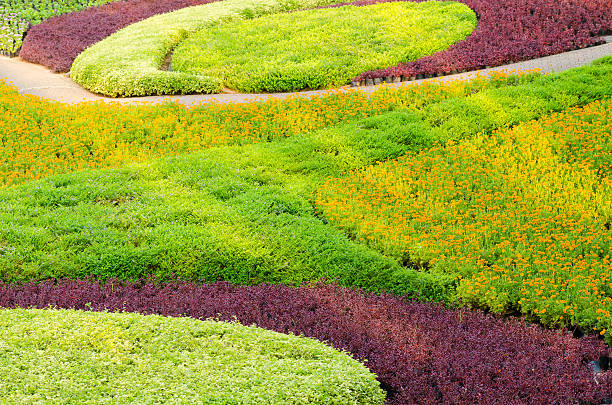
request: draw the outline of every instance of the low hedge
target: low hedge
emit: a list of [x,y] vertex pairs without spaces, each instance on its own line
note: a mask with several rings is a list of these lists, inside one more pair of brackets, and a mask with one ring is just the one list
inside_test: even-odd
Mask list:
[[71,78],[92,92],[114,97],[172,94],[205,93],[218,93],[221,89],[221,81],[217,78],[186,73],[161,70],[164,60],[174,48],[189,35],[211,24],[232,19],[250,18],[255,16],[333,3],[335,0],[227,0],[187,8],[155,16],[129,26],[88,48],[76,58],[70,71]]
[[467,37],[476,25],[476,17],[473,11],[460,3],[431,1],[426,3],[397,2],[361,7],[350,6],[310,10],[272,15],[246,20],[212,25],[191,36],[177,47],[172,56],[172,69],[181,72],[221,78],[225,87],[246,93],[263,92],[284,92],[335,87],[350,83],[350,79],[363,71],[393,66],[401,61],[405,62],[438,52]]
[[363,361],[377,377],[386,392],[389,405],[454,403],[460,405],[495,405],[508,402],[509,397],[523,404],[546,404],[601,403],[612,391],[612,371],[593,374],[591,361],[607,361],[607,350],[603,343],[592,337],[576,339],[564,333],[549,331],[516,319],[501,320],[482,312],[463,309],[446,309],[441,306],[411,301],[387,295],[374,295],[330,285],[315,285],[296,288],[266,285],[243,287],[220,283],[205,286],[182,282],[162,285],[149,282],[126,283],[111,281],[105,284],[84,280],[60,280],[56,282],[16,284],[0,284],[0,307],[53,307],[100,311],[126,311],[173,316],[188,316],[201,319],[212,317],[239,322],[285,333],[300,334],[327,342],[337,349],[348,351],[356,358]]
[[385,396],[374,376],[362,363],[313,339],[288,335],[233,323],[122,313],[86,312],[69,310],[1,309],[0,314],[0,380],[0,396],[10,403],[55,402],[74,404],[110,402],[120,404],[152,402],[263,404],[383,404]]
[[155,15],[169,12],[187,7],[209,3],[216,0],[132,0],[128,1],[118,1],[55,17],[34,26],[29,30],[19,53],[20,57],[27,61],[46,66],[55,72],[68,72],[76,57],[87,48],[123,28],[127,26]]
[[[511,88],[520,103],[508,99],[502,89],[488,89],[465,98],[456,120],[432,121],[431,111],[445,111],[451,99],[407,110],[402,110],[264,144],[216,148],[196,154],[168,158],[122,169],[87,171],[51,177],[0,192],[0,236],[4,254],[0,256],[0,278],[7,280],[32,280],[53,277],[85,277],[137,279],[152,275],[161,279],[177,277],[209,282],[221,279],[243,284],[269,282],[294,284],[324,278],[372,290],[389,290],[405,294],[421,294],[424,299],[453,300],[455,277],[422,271],[408,262],[404,263],[367,247],[321,220],[314,210],[312,193],[329,177],[425,148],[461,133],[469,122],[473,133],[461,135],[467,137],[517,123],[588,102],[612,93],[610,75],[612,64],[600,63],[559,75],[540,77]],[[473,123],[469,113],[484,101],[499,108],[481,111],[480,128]]]

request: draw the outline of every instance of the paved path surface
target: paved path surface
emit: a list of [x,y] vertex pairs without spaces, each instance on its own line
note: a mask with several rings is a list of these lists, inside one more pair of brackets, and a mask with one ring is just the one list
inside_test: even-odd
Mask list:
[[[31,94],[47,99],[71,103],[100,100],[125,104],[135,104],[139,103],[156,104],[172,101],[178,101],[186,105],[195,105],[207,102],[236,103],[254,100],[274,98],[283,99],[288,97],[297,96],[306,97],[330,92],[323,90],[294,93],[260,94],[225,94],[205,95],[155,96],[117,99],[102,97],[92,93],[70,80],[67,75],[53,73],[45,67],[29,63],[17,58],[11,58],[0,56],[0,78],[6,78],[8,82],[18,88],[21,94]],[[608,36],[606,44],[527,61],[512,64],[479,71],[393,84],[386,84],[374,86],[350,87],[341,88],[340,91],[352,91],[361,90],[369,94],[381,86],[407,86],[429,81],[449,81],[459,79],[467,79],[497,71],[528,70],[541,69],[542,73],[548,73],[557,72],[585,65],[596,59],[612,54],[612,36]]]

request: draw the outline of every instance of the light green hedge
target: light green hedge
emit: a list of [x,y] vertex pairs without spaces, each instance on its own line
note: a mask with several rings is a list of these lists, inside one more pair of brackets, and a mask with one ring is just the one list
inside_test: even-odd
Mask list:
[[415,60],[438,52],[467,37],[476,26],[477,20],[475,13],[462,3],[430,1],[421,3],[405,2],[384,3],[361,7],[349,6],[270,15],[253,19],[213,25],[195,34],[179,45],[172,57],[172,68],[177,71],[220,78],[226,87],[244,92],[278,92],[337,87],[350,83],[350,79],[365,71],[380,69]]
[[277,12],[308,8],[337,2],[337,0],[226,0],[203,5],[185,8],[169,13],[158,15],[126,27],[85,50],[74,61],[70,73],[72,79],[90,91],[108,96],[117,97],[171,94],[206,93],[215,93],[221,90],[221,81],[217,78],[164,70],[161,68],[167,55],[183,40],[190,34],[196,32],[213,23],[235,19],[248,18]]
[[0,397],[4,403],[120,404],[147,403],[286,404],[382,404],[385,395],[375,377],[364,365],[349,356],[313,339],[282,334],[254,327],[247,327],[234,323],[122,313],[85,312],[68,310],[0,309]]

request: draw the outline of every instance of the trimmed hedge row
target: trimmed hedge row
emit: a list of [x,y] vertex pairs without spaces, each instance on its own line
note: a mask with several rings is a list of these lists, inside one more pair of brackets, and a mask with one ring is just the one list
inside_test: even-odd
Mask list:
[[[551,0],[460,0],[479,15],[478,28],[464,41],[460,42],[446,50],[413,62],[401,63],[394,67],[366,72],[353,79],[358,82],[368,79],[397,77],[407,79],[449,74],[464,71],[468,71],[551,55],[602,43],[601,34],[612,29],[612,6],[609,0],[569,0],[565,1]],[[341,4],[367,5],[396,0],[360,0]]]
[[55,17],[33,27],[28,32],[19,55],[24,60],[46,66],[56,72],[68,72],[75,58],[87,48],[126,26],[153,16],[192,6],[204,4],[217,0],[123,0]]
[[[7,280],[29,280],[59,277],[85,277],[138,279],[151,275],[163,279],[178,277],[209,282],[221,279],[243,284],[265,282],[294,284],[324,278],[372,290],[387,290],[408,294],[420,294],[426,299],[453,300],[455,277],[420,271],[362,245],[321,220],[314,211],[311,193],[329,177],[336,177],[344,172],[425,148],[445,137],[466,137],[537,118],[552,110],[561,110],[612,94],[612,64],[601,63],[555,76],[538,77],[527,83],[501,89],[489,89],[460,100],[448,100],[413,109],[395,112],[269,143],[210,149],[199,154],[170,158],[118,170],[88,171],[52,177],[0,192],[0,238],[4,254],[0,256],[0,278]],[[435,120],[450,111],[454,112],[454,119]],[[483,105],[497,105],[495,110],[479,108]]]
[[424,3],[395,2],[362,7],[347,6],[338,8],[318,9],[272,15],[241,21],[220,23],[199,31],[178,45],[172,56],[172,70],[221,78],[225,87],[247,93],[266,92],[284,92],[335,87],[350,83],[350,79],[363,71],[395,65],[401,61],[414,60],[444,49],[468,36],[476,25],[476,15],[461,3],[432,1]]
[[173,49],[189,35],[215,23],[236,19],[251,18],[256,16],[329,4],[338,0],[225,0],[225,1],[190,7],[169,13],[158,15],[129,26],[88,48],[76,58],[70,71],[73,80],[92,92],[114,97],[174,94],[203,93],[218,93],[222,88],[222,83],[218,78],[214,77],[162,70],[162,66],[166,58]]
[[187,316],[201,319],[214,318],[233,320],[279,332],[299,334],[327,342],[337,349],[349,351],[356,359],[367,360],[366,365],[374,373],[387,393],[387,403],[391,405],[452,403],[460,405],[507,403],[510,398],[519,403],[532,404],[552,404],[599,403],[612,392],[612,371],[594,374],[588,362],[606,358],[607,352],[603,343],[592,338],[577,339],[514,319],[502,320],[479,311],[448,309],[435,305],[410,301],[387,295],[378,296],[330,285],[317,285],[295,288],[279,285],[275,286],[237,287],[224,282],[201,286],[183,282],[161,285],[148,282],[131,283],[109,282],[103,285],[87,280],[60,280],[56,283],[0,284],[0,307],[53,307],[100,311],[125,311],[172,316]]
[[[554,0],[461,0],[479,15],[479,25],[471,36],[447,50],[433,56],[385,70],[370,72],[359,77],[358,82],[370,78],[401,77],[408,78],[422,75],[443,74],[492,66],[557,53],[598,43],[600,33],[612,27],[608,0],[571,0],[561,3]],[[170,11],[191,3],[174,3],[179,0],[167,0],[154,6],[147,0],[131,0],[61,17],[35,27],[25,40],[24,49],[20,55],[26,59],[44,64],[60,71],[67,70],[77,53],[129,24],[160,12]],[[342,4],[366,5],[378,3],[378,0]],[[165,55],[155,58],[155,69],[162,65]],[[118,47],[130,42],[131,37],[112,45]],[[168,4],[167,8],[156,9]],[[164,49],[166,54],[172,49]]]
[[33,403],[37,402],[75,404],[112,402],[116,404],[151,403],[203,403],[262,404],[383,404],[385,396],[374,376],[365,366],[349,356],[312,339],[279,333],[232,322],[202,321],[184,317],[173,318],[151,315],[46,309],[0,309],[0,396],[6,403]]

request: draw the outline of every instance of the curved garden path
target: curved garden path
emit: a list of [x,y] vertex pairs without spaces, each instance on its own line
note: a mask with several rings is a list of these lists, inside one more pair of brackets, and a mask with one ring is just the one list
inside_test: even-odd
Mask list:
[[[223,94],[201,95],[150,96],[134,98],[125,98],[117,99],[104,97],[91,93],[74,82],[65,74],[56,74],[42,66],[29,63],[17,58],[10,58],[0,55],[0,78],[4,78],[11,84],[17,88],[21,94],[29,94],[52,100],[64,102],[72,104],[87,101],[96,101],[115,102],[123,104],[136,104],[140,103],[157,104],[172,101],[177,101],[186,105],[195,105],[207,102],[236,103],[248,101],[275,98],[280,99],[297,96],[305,97],[328,93],[330,90],[319,90],[294,93],[258,94]],[[424,79],[393,84],[383,84],[374,86],[346,87],[334,91],[351,91],[360,90],[369,94],[381,86],[406,86],[429,81],[447,81],[472,78],[478,75],[484,75],[490,72],[541,69],[541,73],[548,73],[557,72],[585,65],[601,57],[612,55],[612,36],[608,36],[606,44],[512,64],[483,70],[452,75],[436,78]]]

